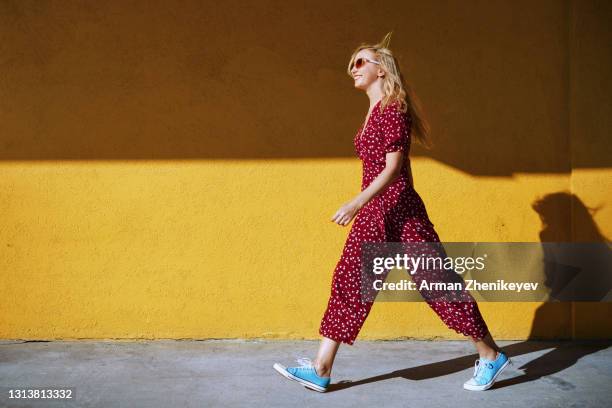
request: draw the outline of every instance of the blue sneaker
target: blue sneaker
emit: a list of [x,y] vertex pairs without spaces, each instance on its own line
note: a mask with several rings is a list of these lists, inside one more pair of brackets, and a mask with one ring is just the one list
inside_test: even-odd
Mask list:
[[489,389],[494,383],[497,377],[506,366],[512,363],[505,353],[500,351],[495,361],[493,361],[482,358],[476,360],[475,364],[473,377],[471,379],[464,383],[464,389],[475,391],[481,391]]
[[273,366],[274,369],[285,377],[298,382],[310,389],[320,392],[326,392],[330,382],[330,377],[322,377],[317,374],[315,368],[310,359],[306,358],[299,358],[296,360],[300,365],[300,367],[290,367],[288,368],[276,362]]

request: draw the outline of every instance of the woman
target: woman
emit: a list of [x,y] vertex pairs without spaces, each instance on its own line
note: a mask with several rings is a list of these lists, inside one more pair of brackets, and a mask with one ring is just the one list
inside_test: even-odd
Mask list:
[[[427,145],[427,127],[421,116],[414,96],[404,81],[397,62],[388,46],[392,33],[388,33],[379,45],[362,44],[354,51],[349,62],[348,73],[354,80],[355,88],[365,91],[370,101],[370,108],[363,125],[359,130],[354,141],[357,153],[363,165],[362,191],[352,200],[341,206],[331,220],[344,227],[355,218],[341,257],[334,271],[330,298],[319,329],[322,338],[315,362],[307,358],[297,359],[301,366],[288,368],[277,363],[273,366],[279,373],[321,393],[328,389],[334,358],[341,343],[353,344],[372,306],[372,301],[364,301],[360,295],[361,275],[361,242],[441,242],[427,214],[423,201],[413,187],[408,155],[411,133],[423,144]],[[476,362],[473,377],[463,385],[466,390],[485,390],[492,386],[497,376],[510,362],[507,356],[495,343],[481,315],[476,302],[470,297],[471,301],[453,302],[425,300],[448,327],[467,336],[473,341],[480,357]],[[413,278],[419,278],[418,272]]]

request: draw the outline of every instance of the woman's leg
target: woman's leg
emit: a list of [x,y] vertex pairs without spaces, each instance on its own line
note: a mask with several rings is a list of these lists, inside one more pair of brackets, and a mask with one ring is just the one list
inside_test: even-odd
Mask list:
[[[495,343],[481,314],[477,303],[467,290],[462,292],[427,290],[423,291],[419,291],[429,305],[449,328],[468,337],[474,344],[480,356],[488,360],[495,360],[497,352],[502,350]],[[445,259],[447,254],[432,223],[427,220],[412,220],[412,223],[407,223],[403,228],[402,242],[411,243],[418,243],[413,248],[409,247],[411,256],[425,255],[435,258]],[[412,277],[419,289],[422,281],[426,281],[430,283],[460,283],[465,288],[464,280],[454,271],[443,268],[419,268]]]
[[355,220],[345,243],[342,255],[335,267],[332,279],[329,299],[319,327],[319,334],[330,341],[345,343],[349,345],[353,345],[373,305],[373,300],[368,292],[362,293],[362,286],[366,285],[362,280],[362,242],[383,242],[385,237],[384,225],[380,216],[375,213],[371,215],[363,212],[364,206]]
[[320,343],[319,349],[314,364],[317,374],[322,377],[330,377],[333,364],[335,357],[341,343],[326,337],[323,337]]
[[485,337],[481,339],[477,339],[473,337],[470,337],[475,346],[480,357],[489,360],[495,360],[497,356],[497,352],[501,350],[496,344],[490,333],[488,333]]

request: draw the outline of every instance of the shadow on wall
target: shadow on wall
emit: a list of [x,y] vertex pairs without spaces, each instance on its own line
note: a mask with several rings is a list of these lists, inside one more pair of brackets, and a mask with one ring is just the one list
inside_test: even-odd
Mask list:
[[[587,299],[601,299],[607,295],[611,288],[610,282],[612,272],[607,268],[597,268],[598,264],[609,265],[610,251],[610,240],[603,235],[593,219],[593,215],[601,208],[589,208],[576,195],[565,192],[550,193],[533,203],[532,207],[538,214],[542,222],[542,229],[539,234],[541,242],[574,242],[591,243],[587,246],[579,247],[578,251],[588,250],[590,253],[566,254],[569,258],[573,256],[590,259],[587,270],[573,275],[568,279],[567,269],[547,269],[547,286],[562,299],[564,294]],[[602,331],[602,337],[609,336],[609,317],[612,310],[612,302],[561,302],[543,303],[536,311],[533,322],[529,339],[539,339],[550,337],[550,333],[565,333],[564,338],[571,339],[580,337],[581,327],[589,327],[588,333]],[[552,350],[520,367],[526,373],[522,376],[500,382],[497,387],[525,382],[556,373],[574,364],[583,356],[609,347],[612,343],[608,340],[587,345],[574,342],[556,344]],[[531,343],[526,342],[511,345],[512,353],[521,354],[534,351]],[[588,285],[576,284],[570,294],[565,289],[572,286],[572,281],[583,275],[591,281]],[[557,377],[559,388],[570,390],[573,386]],[[570,259],[567,266],[572,267]]]
[[[267,159],[356,157],[352,141],[367,112],[367,97],[356,89],[345,71],[351,51],[362,41],[377,40],[384,33],[351,23],[347,33],[328,21],[359,21],[366,17],[368,27],[402,26],[394,35],[393,46],[406,78],[421,98],[436,147],[429,152],[414,143],[411,155],[429,157],[470,174],[508,176],[514,173],[568,173],[570,161],[575,167],[612,168],[611,145],[601,131],[586,132],[578,142],[570,144],[568,94],[570,41],[566,37],[567,2],[530,4],[530,18],[517,26],[514,21],[515,5],[511,3],[487,7],[470,8],[444,3],[444,7],[429,3],[419,6],[419,25],[404,24],[403,16],[414,15],[414,6],[407,2],[394,3],[394,13],[382,13],[376,5],[358,8],[316,0],[308,8],[241,2],[214,3],[214,11],[194,0],[142,8],[140,4],[117,1],[72,4],[57,8],[46,2],[1,2],[0,7],[0,33],[6,40],[0,87],[4,91],[0,112],[3,128],[0,137],[0,160],[96,160]],[[591,64],[602,72],[589,72],[589,77],[607,75],[607,65]],[[604,12],[595,22],[608,24]],[[607,95],[591,97],[594,104]]]
[[[588,242],[594,244],[589,246],[590,250],[595,252],[587,254],[594,259],[610,258],[609,241],[600,231],[593,219],[593,215],[600,208],[589,208],[576,195],[565,192],[549,194],[533,203],[532,208],[539,214],[543,226],[539,235],[542,242]],[[608,348],[612,343],[608,340],[590,342],[526,342],[513,344],[508,349],[510,355],[518,355],[551,348],[551,350],[518,368],[524,370],[523,375],[496,383],[496,388],[530,381],[559,372],[571,366],[584,356]],[[550,336],[550,332],[566,334],[562,338],[573,339],[579,330],[580,325],[598,325],[592,313],[609,316],[612,309],[612,304],[608,302],[601,303],[591,302],[561,302],[543,303],[537,310],[535,314],[529,339],[542,339]],[[600,285],[592,285],[588,287],[603,289],[596,293],[586,293],[586,287],[582,285],[579,293],[574,291],[572,295],[581,296],[605,296],[610,290],[610,275],[612,271],[599,269],[594,265],[589,265],[593,266],[585,275],[604,283]],[[561,277],[551,275],[555,273],[564,273],[557,268],[547,273],[547,281],[552,293],[562,293],[567,286],[571,286],[571,282]],[[550,377],[560,389],[569,390],[575,388],[572,384],[558,377]],[[578,303],[592,311],[586,315],[580,316],[575,308]],[[609,326],[608,318],[604,318],[599,324]],[[585,254],[573,254],[580,257]],[[581,231],[577,236],[576,231]]]

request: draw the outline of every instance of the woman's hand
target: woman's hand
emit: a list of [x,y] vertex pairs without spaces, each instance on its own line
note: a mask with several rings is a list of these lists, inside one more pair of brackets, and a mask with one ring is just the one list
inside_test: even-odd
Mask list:
[[332,218],[331,221],[343,226],[345,226],[350,223],[353,218],[354,218],[361,208],[361,205],[357,202],[353,200],[341,206],[339,210],[335,214]]

